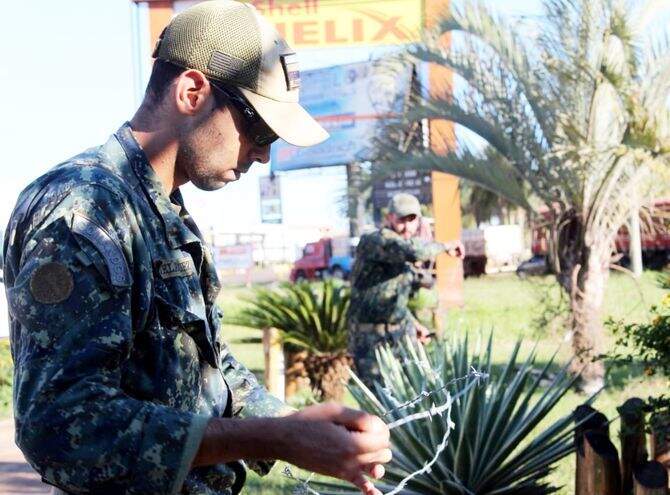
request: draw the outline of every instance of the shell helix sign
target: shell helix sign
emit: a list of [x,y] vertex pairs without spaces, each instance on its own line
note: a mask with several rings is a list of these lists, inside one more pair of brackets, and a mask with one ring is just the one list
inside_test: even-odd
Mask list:
[[[424,2],[420,0],[249,0],[267,19],[274,23],[277,29],[294,49],[328,48],[351,46],[398,45],[416,41],[420,38],[423,22]],[[175,12],[179,12],[197,1],[174,1]]]
[[252,2],[260,12],[273,22],[285,39],[295,48],[309,48],[366,45],[393,45],[402,44],[417,40],[420,35],[422,24],[422,2],[418,0],[312,0],[294,1],[268,0],[256,0]]

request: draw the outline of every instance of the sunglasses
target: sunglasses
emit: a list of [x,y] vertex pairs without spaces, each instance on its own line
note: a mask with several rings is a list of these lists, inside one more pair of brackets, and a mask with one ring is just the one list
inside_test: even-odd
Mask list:
[[246,131],[255,144],[262,147],[267,146],[276,141],[279,137],[267,124],[246,99],[239,92],[224,87],[215,83],[210,80],[210,84],[219,91],[223,93],[243,117],[247,123],[247,129]]

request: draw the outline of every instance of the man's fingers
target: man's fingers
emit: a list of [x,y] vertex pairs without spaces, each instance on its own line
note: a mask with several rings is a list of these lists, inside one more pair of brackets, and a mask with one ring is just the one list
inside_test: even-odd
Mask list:
[[359,488],[364,495],[382,495],[380,491],[374,487],[373,483],[365,478],[362,473],[350,481]]
[[375,453],[382,450],[390,448],[390,435],[387,429],[384,431],[370,433],[366,432],[350,432],[355,446],[358,453],[362,454]]
[[374,463],[367,466],[366,465],[365,472],[372,478],[377,480],[382,479],[385,473],[385,467],[381,464]]
[[294,413],[303,419],[322,420],[332,420],[332,418],[340,415],[346,408],[339,404],[333,402],[329,402],[313,406],[311,406]]
[[357,432],[382,433],[388,430],[385,423],[381,419],[376,416],[360,411],[347,408],[343,408],[339,413],[333,417],[333,422],[341,425],[352,431]]
[[367,464],[369,465],[374,464],[387,463],[392,460],[392,451],[387,448],[375,452],[367,453],[361,455],[357,457],[358,462],[362,464]]

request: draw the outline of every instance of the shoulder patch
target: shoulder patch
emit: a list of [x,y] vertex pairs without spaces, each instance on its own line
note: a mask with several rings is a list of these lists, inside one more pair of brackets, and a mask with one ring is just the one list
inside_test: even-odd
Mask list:
[[30,290],[34,298],[39,302],[45,304],[56,304],[64,301],[69,298],[74,288],[74,283],[72,274],[66,266],[57,262],[49,262],[37,268],[31,277],[30,282]]
[[104,229],[96,223],[87,217],[79,213],[74,213],[73,215],[71,228],[73,232],[85,238],[93,244],[103,257],[107,266],[112,285],[117,286],[131,286],[131,280],[130,271],[121,247],[115,239]]

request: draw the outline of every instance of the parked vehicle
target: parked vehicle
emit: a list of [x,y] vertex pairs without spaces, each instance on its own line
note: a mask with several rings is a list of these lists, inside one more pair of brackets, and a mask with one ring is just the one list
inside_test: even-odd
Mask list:
[[346,237],[325,237],[317,241],[306,244],[303,250],[303,255],[295,262],[290,274],[290,280],[294,282],[298,280],[309,280],[326,278],[330,276],[337,278],[345,279],[349,276],[353,263],[353,253],[359,239]]
[[[670,199],[661,199],[654,201],[652,217],[645,216],[641,218],[641,238],[642,258],[644,266],[654,269],[662,269],[670,260],[670,230],[668,226],[668,219],[670,215]],[[532,231],[532,243],[531,248],[534,259],[541,257],[546,258],[548,254],[547,233],[546,226],[550,218],[551,212],[546,209],[534,224]],[[626,266],[630,262],[629,257],[630,239],[627,226],[622,226],[619,230],[613,248],[613,253],[620,264]]]
[[522,226],[517,225],[498,225],[475,229],[463,229],[461,237],[465,250],[465,257],[463,261],[464,276],[477,276],[488,273],[500,271],[513,270],[523,258],[524,251]]
[[519,264],[516,270],[516,274],[521,278],[525,278],[528,276],[544,275],[549,273],[549,268],[546,255],[533,255],[531,258]]
[[463,261],[463,269],[465,277],[474,276],[480,276],[486,273],[487,258],[486,253],[486,243],[483,230],[479,229],[464,229],[461,234],[461,240],[464,246],[465,254]]

